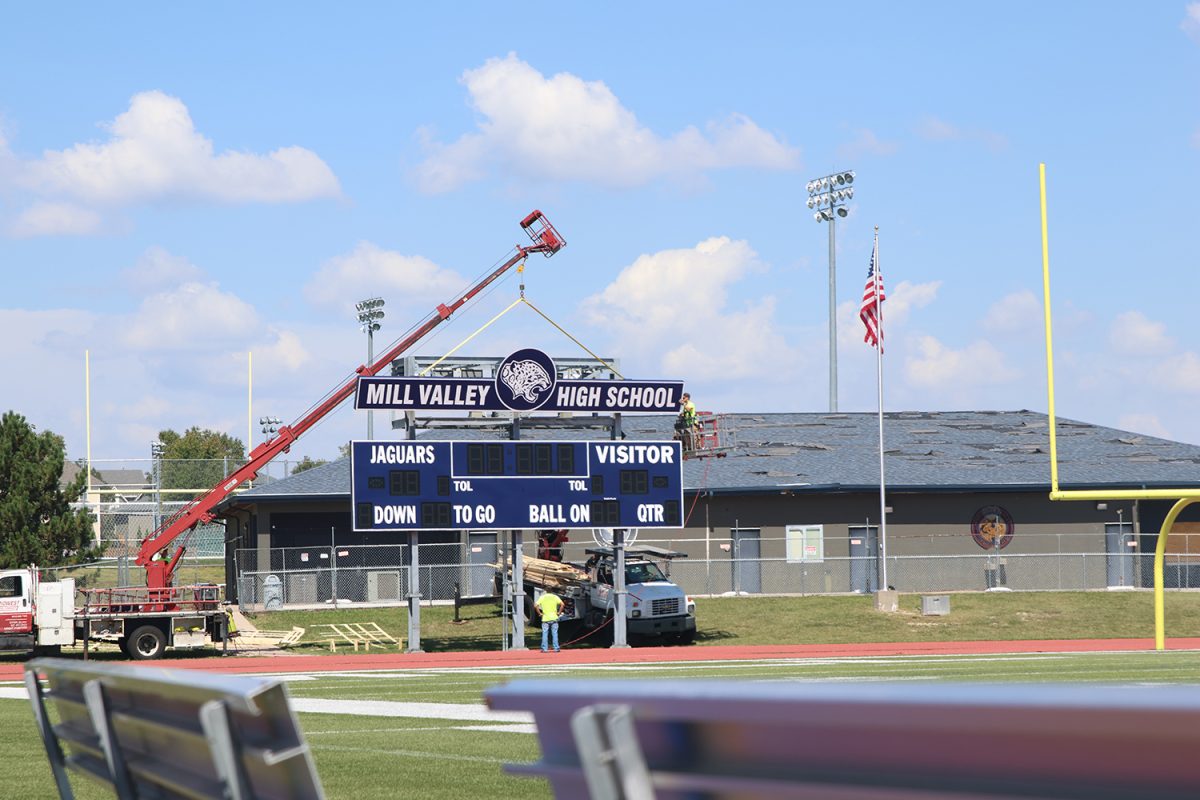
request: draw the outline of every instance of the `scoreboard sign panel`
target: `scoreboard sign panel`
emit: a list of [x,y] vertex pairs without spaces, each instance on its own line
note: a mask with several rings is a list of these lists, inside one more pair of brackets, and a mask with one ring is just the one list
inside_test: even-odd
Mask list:
[[596,442],[582,441],[517,441],[488,441],[352,441],[352,496],[355,530],[464,530],[627,528],[682,528],[682,450],[679,441]]

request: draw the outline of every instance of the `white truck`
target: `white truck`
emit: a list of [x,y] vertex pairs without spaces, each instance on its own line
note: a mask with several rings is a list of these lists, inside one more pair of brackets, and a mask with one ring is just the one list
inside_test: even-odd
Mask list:
[[131,588],[83,590],[84,604],[76,607],[75,579],[52,581],[42,580],[37,567],[0,571],[0,651],[52,652],[80,642],[101,641],[116,643],[134,660],[159,659],[167,648],[190,649],[205,647],[210,642],[226,642],[229,636],[228,614],[219,603],[219,587],[212,585],[169,587],[163,589]]
[[[658,565],[687,554],[652,546],[629,546],[625,548],[626,630],[631,636],[643,638],[657,637],[666,642],[691,643],[696,635],[695,603]],[[564,625],[575,625],[594,631],[610,626],[616,605],[616,551],[609,546],[585,550],[590,557],[584,565],[577,565],[527,558],[523,559],[523,581],[526,597],[526,618],[535,623],[531,615],[534,601],[546,591],[552,591],[564,600],[564,608],[559,621]]]

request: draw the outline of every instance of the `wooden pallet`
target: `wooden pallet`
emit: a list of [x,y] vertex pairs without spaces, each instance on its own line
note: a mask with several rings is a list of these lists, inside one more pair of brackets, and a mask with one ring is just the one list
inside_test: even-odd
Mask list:
[[297,644],[304,636],[307,629],[297,626],[288,631],[268,630],[240,630],[233,640],[235,647],[248,649],[285,648]]
[[402,645],[402,640],[396,638],[387,633],[374,622],[365,623],[335,623],[321,624],[313,627],[330,629],[322,634],[322,643],[328,643],[332,652],[336,652],[337,645],[352,645],[357,652],[361,643],[366,651],[374,644],[385,648],[394,645],[398,650]]

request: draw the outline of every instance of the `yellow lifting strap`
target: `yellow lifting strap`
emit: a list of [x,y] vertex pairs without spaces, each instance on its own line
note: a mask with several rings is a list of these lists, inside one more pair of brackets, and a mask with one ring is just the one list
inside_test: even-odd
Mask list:
[[422,376],[426,375],[439,364],[448,358],[518,305],[523,304],[529,307],[598,362],[606,367],[619,377],[624,379],[623,375],[611,364],[605,361],[529,301],[525,296],[525,288],[523,274],[525,265],[523,262],[518,268],[518,273],[522,275],[519,298],[441,357],[432,363],[418,374]]

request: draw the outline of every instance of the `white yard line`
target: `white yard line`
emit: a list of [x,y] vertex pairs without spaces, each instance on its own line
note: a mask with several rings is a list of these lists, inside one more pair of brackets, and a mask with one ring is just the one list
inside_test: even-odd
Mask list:
[[378,717],[404,717],[488,722],[531,723],[534,716],[528,712],[514,712],[494,711],[481,704],[436,703],[305,698],[291,698],[291,705],[296,711],[310,713],[343,714]]

